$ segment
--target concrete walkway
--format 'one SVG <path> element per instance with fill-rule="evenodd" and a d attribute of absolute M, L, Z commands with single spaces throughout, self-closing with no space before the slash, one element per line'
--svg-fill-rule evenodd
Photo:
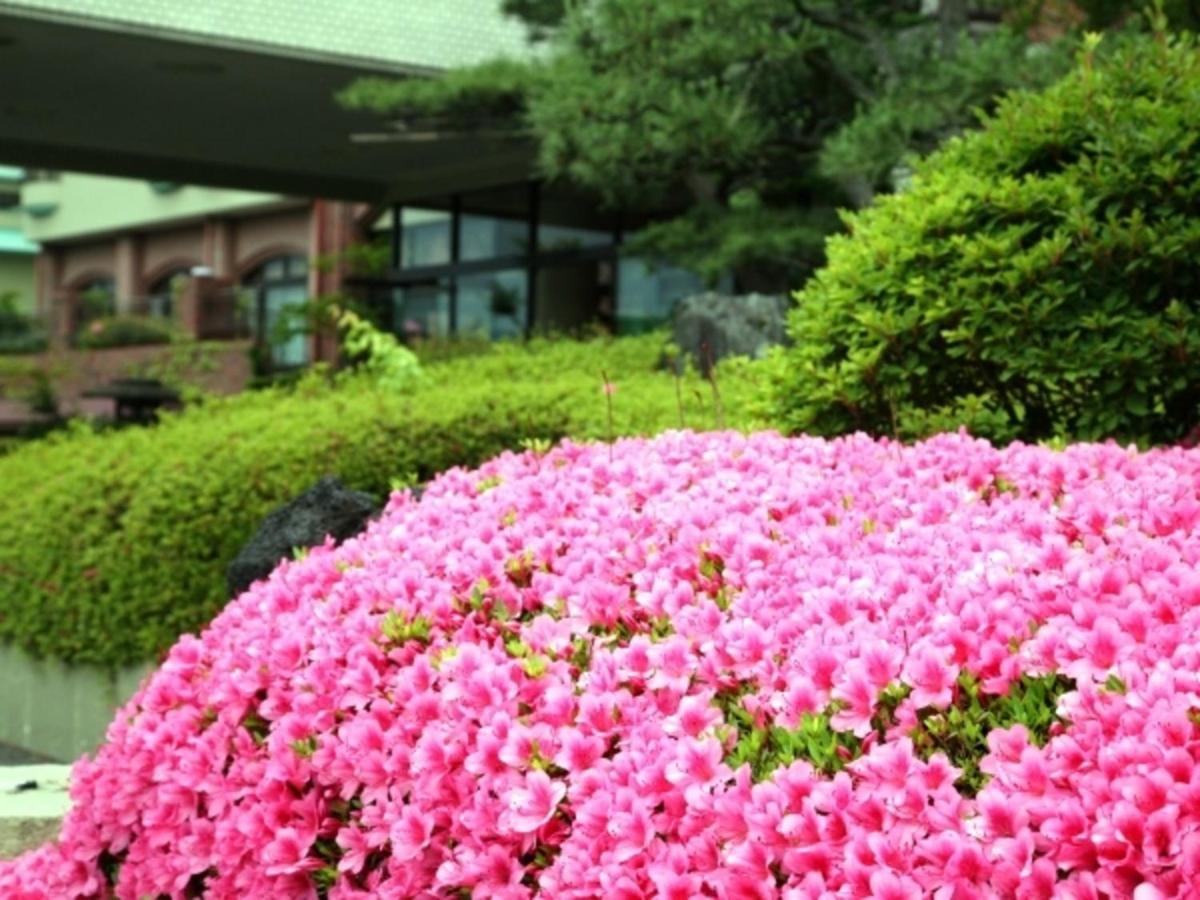
<path fill-rule="evenodd" d="M 0 859 L 11 858 L 56 837 L 61 820 L 70 805 L 67 789 L 70 766 L 44 763 L 33 765 L 6 765 L 0 768 Z"/>

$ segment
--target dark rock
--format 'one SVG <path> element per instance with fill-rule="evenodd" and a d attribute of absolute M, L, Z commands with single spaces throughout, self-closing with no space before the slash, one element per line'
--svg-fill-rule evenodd
<path fill-rule="evenodd" d="M 267 576 L 281 560 L 292 556 L 294 548 L 315 546 L 323 542 L 327 535 L 342 541 L 362 531 L 369 519 L 378 509 L 375 499 L 368 494 L 348 489 L 336 477 L 326 476 L 299 496 L 273 511 L 264 519 L 257 532 L 228 567 L 227 582 L 231 597 L 240 594 L 254 582 Z"/>
<path fill-rule="evenodd" d="M 761 294 L 733 296 L 709 292 L 685 298 L 676 305 L 673 328 L 674 341 L 684 354 L 691 356 L 700 371 L 706 375 L 714 363 L 727 356 L 742 355 L 754 358 L 760 358 L 769 347 L 786 341 L 785 322 L 789 303 L 786 297 Z"/>

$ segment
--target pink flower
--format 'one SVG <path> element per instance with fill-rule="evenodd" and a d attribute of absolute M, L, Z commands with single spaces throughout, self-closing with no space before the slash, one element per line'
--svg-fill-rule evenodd
<path fill-rule="evenodd" d="M 920 900 L 922 893 L 920 886 L 907 877 L 882 870 L 871 873 L 869 881 L 870 885 L 870 897 L 874 900 Z"/>
<path fill-rule="evenodd" d="M 619 863 L 625 862 L 643 851 L 655 835 L 655 830 L 648 812 L 638 804 L 627 812 L 617 812 L 612 815 L 606 830 L 613 843 L 614 860 Z"/>
<path fill-rule="evenodd" d="M 433 823 L 429 814 L 411 805 L 405 805 L 392 825 L 389 834 L 394 858 L 401 862 L 416 859 L 429 844 L 433 831 Z"/>
<path fill-rule="evenodd" d="M 561 782 L 553 781 L 544 771 L 532 771 L 525 776 L 523 786 L 509 790 L 506 799 L 507 811 L 506 816 L 507 826 L 517 833 L 531 833 L 538 830 L 550 820 L 559 804 L 566 795 L 566 787 Z"/>
<path fill-rule="evenodd" d="M 847 666 L 846 673 L 832 691 L 833 698 L 841 703 L 841 707 L 831 720 L 832 725 L 837 729 L 850 731 L 858 737 L 863 737 L 871 730 L 877 696 L 877 689 L 861 663 L 855 661 Z"/>
<path fill-rule="evenodd" d="M 667 764 L 664 773 L 667 780 L 690 796 L 694 796 L 693 792 L 705 787 L 721 774 L 723 767 L 721 762 L 723 751 L 720 743 L 713 738 L 696 739 L 690 738 L 678 742 L 673 760 Z"/>
<path fill-rule="evenodd" d="M 265 872 L 269 875 L 285 875 L 319 867 L 322 863 L 316 859 L 311 859 L 307 855 L 313 839 L 312 835 L 304 836 L 295 828 L 287 827 L 278 830 L 264 847 L 262 853 Z"/>
<path fill-rule="evenodd" d="M 863 898 L 958 900 L 1185 896 L 1200 879 L 1200 753 L 1194 716 L 1200 681 L 1200 450 L 1134 451 L 1112 445 L 995 448 L 959 433 L 908 446 L 857 435 L 832 441 L 761 435 L 676 433 L 607 445 L 563 443 L 547 453 L 504 454 L 478 470 L 448 470 L 419 500 L 400 494 L 362 536 L 316 548 L 236 598 L 199 637 L 185 638 L 112 723 L 104 747 L 74 768 L 72 803 L 57 843 L 0 865 L 0 897 L 30 900 L 157 896 L 312 898 L 318 869 L 332 900 L 473 895 L 503 900 L 717 896 L 727 900 Z M 944 721 L 981 726 L 968 742 L 985 784 L 973 797 L 957 782 L 970 760 L 949 760 L 921 730 Z M 967 671 L 989 716 L 973 718 L 956 683 Z M 813 722 L 827 717 L 838 734 L 834 760 L 824 731 L 786 735 Z M 1000 478 L 1021 487 L 998 502 L 985 499 Z M 880 697 L 900 684 L 911 690 L 893 711 Z"/>
<path fill-rule="evenodd" d="M 943 709 L 950 705 L 952 697 L 952 691 L 958 676 L 958 668 L 946 662 L 946 653 L 927 645 L 910 655 L 904 665 L 903 676 L 913 689 L 911 697 L 917 709 L 928 707 Z"/>
<path fill-rule="evenodd" d="M 593 735 L 585 735 L 573 729 L 564 735 L 561 749 L 555 757 L 555 763 L 569 772 L 581 773 L 590 769 L 603 754 L 606 748 L 606 742 L 600 737 Z"/>

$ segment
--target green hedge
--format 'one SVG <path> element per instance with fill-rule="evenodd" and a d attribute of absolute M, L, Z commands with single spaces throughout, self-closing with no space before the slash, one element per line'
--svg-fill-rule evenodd
<path fill-rule="evenodd" d="M 176 337 L 176 329 L 171 321 L 140 316 L 109 316 L 95 319 L 87 323 L 76 336 L 76 345 L 83 349 L 97 349 L 170 343 Z"/>
<path fill-rule="evenodd" d="M 953 141 L 922 163 L 910 189 L 847 219 L 848 233 L 829 240 L 827 265 L 799 292 L 789 327 L 794 346 L 783 354 L 773 394 L 776 418 L 786 429 L 830 435 L 855 430 L 913 438 L 963 425 L 992 440 L 1112 437 L 1148 444 L 1178 440 L 1200 421 L 1200 56 L 1193 36 L 1120 39 L 1110 53 L 1086 47 L 1074 72 L 1045 93 L 1010 95 L 978 131 Z"/>
<path fill-rule="evenodd" d="M 293 390 L 274 389 L 219 400 L 169 416 L 156 427 L 95 434 L 81 429 L 28 445 L 0 459 L 0 529 L 0 640 L 18 643 L 34 654 L 114 666 L 149 659 L 170 645 L 180 633 L 201 627 L 225 601 L 225 568 L 269 511 L 327 473 L 337 474 L 349 485 L 383 497 L 394 477 L 426 479 L 451 466 L 476 464 L 527 439 L 555 440 L 563 436 L 604 437 L 610 429 L 601 371 L 614 381 L 613 426 L 617 433 L 648 433 L 679 424 L 675 380 L 656 369 L 663 337 L 585 343 L 547 342 L 508 346 L 427 368 L 424 386 L 409 395 L 387 394 L 360 380 L 331 386 L 311 378 Z M 749 424 L 748 399 L 757 392 L 749 364 L 724 366 L 719 384 L 729 426 Z M 684 418 L 689 427 L 711 427 L 717 421 L 710 387 L 691 375 L 683 383 Z"/>

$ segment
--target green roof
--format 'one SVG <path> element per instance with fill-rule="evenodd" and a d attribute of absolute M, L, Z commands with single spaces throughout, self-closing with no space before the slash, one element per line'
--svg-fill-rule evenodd
<path fill-rule="evenodd" d="M 40 249 L 38 244 L 31 241 L 18 229 L 0 228 L 0 253 L 17 254 L 36 254 Z"/>
<path fill-rule="evenodd" d="M 25 176 L 25 170 L 19 167 L 3 165 L 0 165 L 0 182 L 21 182 Z"/>
<path fill-rule="evenodd" d="M 324 56 L 412 68 L 443 68 L 472 63 L 500 55 L 519 56 L 531 53 L 522 24 L 501 15 L 498 0 L 205 0 L 1 0 L 0 10 L 117 28 L 221 44 L 242 43 L 307 56 Z"/>

